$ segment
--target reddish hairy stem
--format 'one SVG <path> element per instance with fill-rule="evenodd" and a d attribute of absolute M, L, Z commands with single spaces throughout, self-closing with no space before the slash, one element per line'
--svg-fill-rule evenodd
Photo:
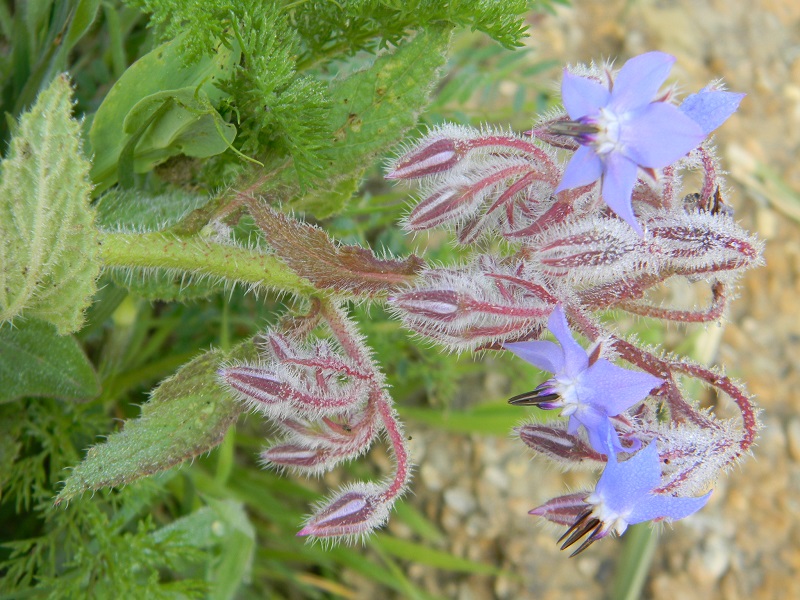
<path fill-rule="evenodd" d="M 671 368 L 681 373 L 695 377 L 705 382 L 728 395 L 736 404 L 740 411 L 743 423 L 742 436 L 739 442 L 740 450 L 739 456 L 748 451 L 755 441 L 758 428 L 755 408 L 750 397 L 726 376 L 716 373 L 701 365 L 693 363 L 675 361 L 668 363 Z"/>
<path fill-rule="evenodd" d="M 647 290 L 667 279 L 671 274 L 667 275 L 651 274 L 632 279 L 622 279 L 583 290 L 579 294 L 580 304 L 589 310 L 597 310 L 620 306 L 623 303 L 642 298 Z"/>
<path fill-rule="evenodd" d="M 390 486 L 382 493 L 380 499 L 384 502 L 392 501 L 399 495 L 408 483 L 410 476 L 409 457 L 401 426 L 392 407 L 392 401 L 380 383 L 381 378 L 375 371 L 372 361 L 364 354 L 352 328 L 341 310 L 326 299 L 320 301 L 320 311 L 344 350 L 356 363 L 372 374 L 369 384 L 370 388 L 367 410 L 377 410 L 389 439 L 395 459 L 395 474 Z"/>
<path fill-rule="evenodd" d="M 375 399 L 370 401 L 375 403 L 390 441 L 395 459 L 395 475 L 390 485 L 381 495 L 381 500 L 385 502 L 391 502 L 400 495 L 409 482 L 410 476 L 409 458 L 402 428 L 391 405 L 391 401 L 383 390 L 376 390 Z"/>
<path fill-rule="evenodd" d="M 548 170 L 552 171 L 556 168 L 549 155 L 535 144 L 530 142 L 513 137 L 503 136 L 483 136 L 468 141 L 468 145 L 469 149 L 490 146 L 503 146 L 516 149 L 534 155 L 537 160 L 545 164 Z"/>
<path fill-rule="evenodd" d="M 509 187 L 494 203 L 486 212 L 487 215 L 491 213 L 499 207 L 506 203 L 515 195 L 522 190 L 530 185 L 534 181 L 539 180 L 554 183 L 546 177 L 547 176 L 539 171 L 530 171 Z"/>
<path fill-rule="evenodd" d="M 704 206 L 710 206 L 716 189 L 718 188 L 717 177 L 717 168 L 716 161 L 711 155 L 705 147 L 701 145 L 697 149 L 698 153 L 700 154 L 704 177 L 701 192 L 701 200 Z"/>
<path fill-rule="evenodd" d="M 721 318 L 726 308 L 727 300 L 725 293 L 725 285 L 717 280 L 712 286 L 712 302 L 704 311 L 691 311 L 667 309 L 646 304 L 627 301 L 619 302 L 615 307 L 640 316 L 677 322 L 696 323 L 702 323 L 715 321 Z"/>

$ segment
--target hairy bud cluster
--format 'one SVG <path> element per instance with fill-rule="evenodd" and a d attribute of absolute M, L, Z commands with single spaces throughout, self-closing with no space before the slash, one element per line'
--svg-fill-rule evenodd
<path fill-rule="evenodd" d="M 518 438 L 538 453 L 564 466 L 586 465 L 605 468 L 595 489 L 550 500 L 530 513 L 568 527 L 561 548 L 578 544 L 575 554 L 610 533 L 620 535 L 629 524 L 650 520 L 681 519 L 702 507 L 717 476 L 749 451 L 759 428 L 749 394 L 727 377 L 683 359 L 665 359 L 618 336 L 593 315 L 611 308 L 676 322 L 709 322 L 723 316 L 732 285 L 745 270 L 761 264 L 762 243 L 734 220 L 717 160 L 705 138 L 735 111 L 744 95 L 727 92 L 716 83 L 676 104 L 674 90 L 658 91 L 675 59 L 656 51 L 632 59 L 617 74 L 608 67 L 580 67 L 565 71 L 562 93 L 565 108 L 539 122 L 525 137 L 497 130 L 445 126 L 436 129 L 392 164 L 389 179 L 417 180 L 421 191 L 404 224 L 409 231 L 446 227 L 473 250 L 476 258 L 460 266 L 422 270 L 413 286 L 390 297 L 389 306 L 410 330 L 453 351 L 504 348 L 554 376 L 509 402 L 559 411 L 570 420 L 525 424 L 517 429 Z M 672 278 L 708 282 L 713 303 L 705 310 L 649 305 L 648 294 Z M 741 411 L 741 425 L 717 419 L 686 396 L 679 378 L 695 378 L 733 400 Z M 684 173 L 699 174 L 700 188 L 686 193 Z M 595 344 L 586 352 L 570 334 L 570 327 Z M 559 342 L 540 341 L 547 325 Z M 511 244 L 494 244 L 499 235 Z"/>
<path fill-rule="evenodd" d="M 383 483 L 357 483 L 346 486 L 317 508 L 298 535 L 327 540 L 353 540 L 361 538 L 385 523 L 394 501 L 405 491 L 410 476 L 405 442 L 380 374 L 369 359 L 369 354 L 353 325 L 337 307 L 329 306 L 322 313 L 337 341 L 338 349 L 325 338 L 309 342 L 298 338 L 309 338 L 320 315 L 314 306 L 310 316 L 292 322 L 293 336 L 267 330 L 261 337 L 260 362 L 253 364 L 233 364 L 220 369 L 218 373 L 222 384 L 249 406 L 267 417 L 279 434 L 279 438 L 261 453 L 261 460 L 266 466 L 289 470 L 307 475 L 319 475 L 366 452 L 380 433 L 384 432 L 391 443 L 396 461 L 395 477 Z"/>

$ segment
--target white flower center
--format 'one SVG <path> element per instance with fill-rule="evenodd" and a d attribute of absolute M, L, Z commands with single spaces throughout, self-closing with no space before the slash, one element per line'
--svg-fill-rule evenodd
<path fill-rule="evenodd" d="M 623 121 L 620 116 L 604 107 L 600 109 L 599 115 L 593 119 L 598 131 L 594 136 L 593 145 L 597 154 L 602 155 L 617 151 L 621 151 L 622 145 L 620 140 L 623 126 Z"/>
<path fill-rule="evenodd" d="M 560 398 L 560 402 L 563 406 L 561 411 L 560 416 L 564 417 L 568 417 L 578 412 L 582 405 L 579 392 L 580 388 L 578 379 L 554 378 L 554 389 Z"/>
<path fill-rule="evenodd" d="M 627 518 L 629 515 L 630 511 L 626 511 L 620 513 L 612 509 L 608 506 L 600 495 L 595 492 L 584 500 L 592 506 L 592 515 L 603 523 L 602 532 L 612 531 L 618 536 L 622 535 L 627 528 L 628 524 Z"/>

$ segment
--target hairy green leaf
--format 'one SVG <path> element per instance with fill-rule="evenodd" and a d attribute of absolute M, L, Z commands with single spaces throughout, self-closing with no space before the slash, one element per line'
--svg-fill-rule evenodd
<path fill-rule="evenodd" d="M 196 194 L 178 188 L 161 194 L 153 195 L 137 190 L 122 190 L 115 187 L 102 196 L 96 204 L 98 228 L 113 231 L 146 232 L 164 230 L 175 224 L 192 211 L 202 207 L 210 200 L 209 196 Z"/>
<path fill-rule="evenodd" d="M 103 191 L 118 180 L 121 168 L 129 178 L 133 172 L 144 172 L 169 157 L 179 154 L 207 157 L 224 151 L 233 139 L 235 128 L 224 122 L 213 107 L 224 95 L 215 85 L 229 75 L 240 54 L 235 45 L 229 48 L 220 45 L 212 57 L 203 57 L 187 66 L 180 53 L 180 40 L 174 40 L 158 47 L 131 65 L 111 89 L 94 116 L 89 136 L 95 161 L 91 172 L 97 191 Z"/>
<path fill-rule="evenodd" d="M 0 403 L 10 401 L 23 396 L 50 397 L 69 399 L 89 399 L 100 393 L 100 387 L 98 377 L 80 346 L 72 336 L 59 336 L 51 324 L 28 318 L 12 328 L 7 326 L 0 328 L 0 380 L 4 382 L 0 389 Z"/>
<path fill-rule="evenodd" d="M 95 291 L 95 280 L 99 272 L 97 234 L 93 224 L 94 214 L 88 203 L 91 189 L 88 177 L 90 166 L 81 149 L 80 126 L 71 116 L 72 94 L 67 76 L 58 76 L 39 97 L 31 110 L 22 116 L 7 159 L 0 163 L 0 323 L 11 320 L 20 315 L 39 318 L 53 323 L 61 335 L 81 328 L 84 311 Z"/>
<path fill-rule="evenodd" d="M 331 183 L 360 177 L 364 169 L 401 140 L 406 132 L 416 124 L 418 115 L 429 101 L 431 89 L 438 77 L 440 69 L 446 61 L 446 50 L 450 35 L 448 30 L 436 28 L 419 32 L 413 40 L 376 59 L 372 66 L 333 84 L 331 92 L 333 103 L 328 117 L 329 129 L 334 132 L 332 145 L 324 149 L 321 154 L 325 162 L 325 181 Z M 327 215 L 337 211 L 341 205 L 341 199 L 335 195 L 329 196 L 328 205 L 323 205 L 324 197 L 315 194 L 300 200 L 295 207 L 301 210 L 313 209 Z"/>
<path fill-rule="evenodd" d="M 216 350 L 207 352 L 185 365 L 173 376 L 163 381 L 153 393 L 150 401 L 144 405 L 139 418 L 127 421 L 123 429 L 110 435 L 105 443 L 90 448 L 84 460 L 73 470 L 56 500 L 57 504 L 85 491 L 126 484 L 141 478 L 163 471 L 210 450 L 221 442 L 227 430 L 243 410 L 243 406 L 222 389 L 217 382 L 217 371 L 224 360 L 247 360 L 255 357 L 255 347 L 252 342 L 245 342 L 227 356 Z"/>

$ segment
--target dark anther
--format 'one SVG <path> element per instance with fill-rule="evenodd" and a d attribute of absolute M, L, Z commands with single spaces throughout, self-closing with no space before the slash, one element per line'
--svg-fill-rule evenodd
<path fill-rule="evenodd" d="M 536 406 L 540 404 L 557 400 L 560 395 L 548 391 L 552 389 L 547 381 L 533 390 L 513 397 L 507 403 L 517 406 Z"/>
<path fill-rule="evenodd" d="M 595 134 L 599 132 L 599 128 L 595 125 L 573 121 L 557 121 L 549 125 L 550 132 L 557 135 L 563 135 L 573 137 L 578 137 L 589 134 Z"/>
<path fill-rule="evenodd" d="M 575 522 L 559 539 L 557 543 L 563 542 L 559 549 L 564 550 L 571 546 L 586 535 L 589 535 L 574 552 L 570 556 L 574 556 L 582 552 L 592 544 L 596 540 L 601 538 L 600 532 L 603 524 L 600 520 L 592 516 L 591 510 L 587 510 L 579 516 Z"/>

